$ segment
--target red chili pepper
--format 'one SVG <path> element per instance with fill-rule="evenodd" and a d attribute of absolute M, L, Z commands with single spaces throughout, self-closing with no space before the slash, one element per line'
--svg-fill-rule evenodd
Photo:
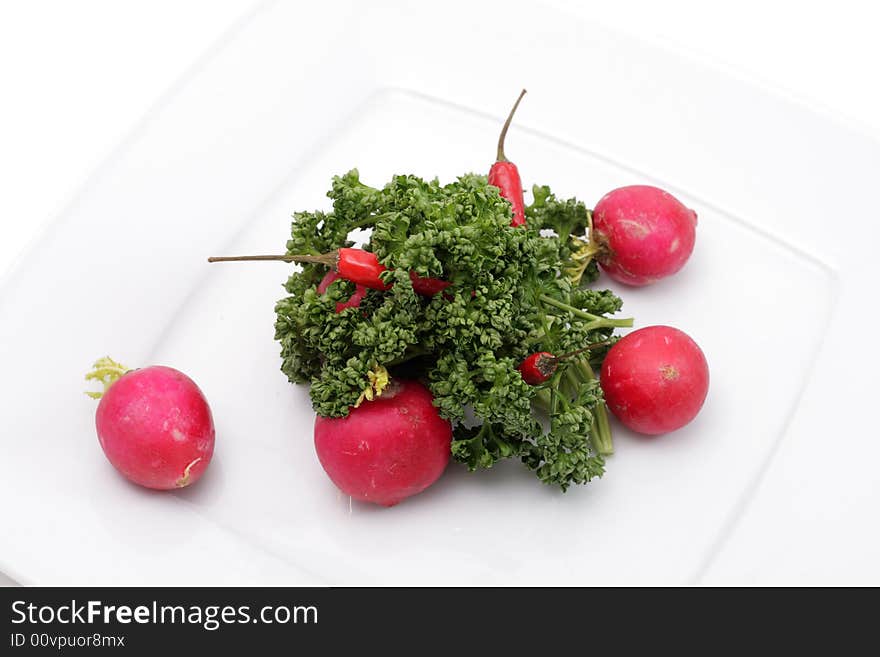
<path fill-rule="evenodd" d="M 558 367 L 559 360 L 549 352 L 538 352 L 529 355 L 520 365 L 519 369 L 525 382 L 530 385 L 538 385 L 547 381 L 555 372 Z"/>
<path fill-rule="evenodd" d="M 356 290 L 346 302 L 337 302 L 335 309 L 337 314 L 348 308 L 358 307 L 365 296 L 367 292 L 367 288 L 362 285 L 356 284 Z"/>
<path fill-rule="evenodd" d="M 354 248 L 339 248 L 336 253 L 335 269 L 342 278 L 367 287 L 384 291 L 390 289 L 391 285 L 385 283 L 380 276 L 387 268 L 379 262 L 377 256 L 373 253 Z"/>
<path fill-rule="evenodd" d="M 367 291 L 366 287 L 362 285 L 356 284 L 356 290 L 347 301 L 341 302 L 337 302 L 335 309 L 335 313 L 340 313 L 347 308 L 354 307 L 358 307 L 365 296 Z M 325 294 L 330 285 L 341 277 L 337 271 L 330 270 L 319 283 L 316 289 L 319 295 Z"/>
<path fill-rule="evenodd" d="M 385 291 L 390 289 L 391 285 L 387 284 L 380 278 L 380 274 L 387 268 L 379 262 L 377 256 L 373 253 L 354 248 L 340 248 L 335 251 L 317 256 L 311 255 L 268 255 L 208 257 L 208 262 L 243 261 L 278 261 L 320 264 L 330 267 L 342 278 L 369 288 Z"/>
<path fill-rule="evenodd" d="M 499 137 L 497 153 L 497 159 L 490 169 L 487 182 L 500 190 L 500 195 L 511 203 L 513 214 L 510 226 L 516 227 L 526 224 L 522 183 L 518 170 L 515 164 L 507 160 L 504 151 L 504 141 L 514 113 L 527 90 L 523 89 L 511 110 L 503 126 Z"/>
<path fill-rule="evenodd" d="M 336 278 L 342 278 L 367 288 L 386 291 L 392 287 L 383 281 L 379 275 L 388 269 L 379 262 L 377 256 L 373 253 L 354 248 L 341 248 L 335 251 L 317 256 L 309 255 L 267 255 L 212 257 L 207 260 L 211 262 L 268 260 L 272 261 L 301 262 L 326 265 L 332 269 L 318 285 L 318 292 L 322 294 Z M 414 272 L 409 272 L 415 293 L 425 296 L 433 296 L 451 285 L 450 281 L 429 277 L 422 277 Z"/>
<path fill-rule="evenodd" d="M 316 289 L 319 295 L 323 295 L 334 281 L 340 278 L 339 274 L 335 270 L 330 270 L 323 278 L 318 285 Z"/>
<path fill-rule="evenodd" d="M 451 282 L 436 278 L 430 277 L 423 277 L 412 271 L 410 271 L 410 277 L 414 291 L 418 294 L 431 297 L 444 290 L 451 285 Z"/>
<path fill-rule="evenodd" d="M 574 356 L 594 348 L 607 345 L 608 342 L 595 343 L 574 351 L 569 352 L 558 357 L 548 352 L 543 351 L 534 353 L 527 356 L 518 368 L 525 382 L 530 385 L 538 385 L 547 381 L 556 371 L 560 362 Z"/>

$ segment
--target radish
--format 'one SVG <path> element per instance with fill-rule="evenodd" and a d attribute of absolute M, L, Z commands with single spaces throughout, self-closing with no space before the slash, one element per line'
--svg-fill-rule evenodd
<path fill-rule="evenodd" d="M 441 417 L 432 403 L 433 397 L 429 390 L 419 382 L 408 380 L 394 380 L 386 387 L 380 396 L 351 410 L 348 416 L 340 418 L 317 417 L 314 430 L 315 446 L 320 463 L 335 485 L 352 498 L 390 507 L 426 489 L 442 475 L 450 458 L 452 431 L 450 423 Z"/>
<path fill-rule="evenodd" d="M 651 326 L 634 331 L 621 339 L 609 351 L 602 365 L 600 381 L 608 407 L 624 425 L 636 432 L 652 435 L 663 434 L 680 428 L 691 422 L 701 409 L 708 392 L 709 372 L 705 356 L 697 344 L 684 332 L 668 326 Z"/>
<path fill-rule="evenodd" d="M 615 281 L 634 286 L 644 286 L 675 273 L 682 268 L 694 249 L 697 215 L 670 194 L 658 188 L 645 185 L 634 185 L 616 189 L 605 195 L 598 203 L 592 212 L 593 238 L 599 249 L 597 257 L 599 264 Z"/>
<path fill-rule="evenodd" d="M 96 362 L 95 369 L 87 378 L 103 381 L 105 388 L 104 393 L 87 393 L 100 401 L 96 414 L 96 426 L 100 445 L 111 464 L 130 481 L 150 489 L 167 490 L 184 487 L 194 483 L 201 477 L 211 461 L 215 438 L 215 430 L 211 411 L 202 392 L 190 378 L 176 369 L 163 366 L 154 366 L 130 371 L 107 357 Z"/>

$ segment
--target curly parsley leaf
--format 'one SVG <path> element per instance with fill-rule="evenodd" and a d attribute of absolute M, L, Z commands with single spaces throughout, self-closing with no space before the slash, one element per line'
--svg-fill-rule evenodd
<path fill-rule="evenodd" d="M 369 290 L 360 305 L 336 313 L 336 303 L 350 298 L 354 284 L 336 279 L 322 295 L 316 289 L 327 270 L 320 265 L 305 264 L 291 274 L 284 287 L 288 295 L 276 304 L 275 336 L 281 347 L 282 370 L 293 383 L 311 383 L 310 394 L 315 411 L 323 416 L 345 416 L 362 397 L 370 375 L 382 367 L 426 381 L 440 414 L 453 424 L 452 456 L 472 469 L 488 468 L 501 459 L 520 458 L 542 481 L 566 488 L 601 475 L 605 463 L 594 447 L 596 406 L 603 403 L 598 385 L 573 367 L 542 389 L 526 385 L 516 366 L 536 349 L 562 354 L 595 343 L 588 362 L 598 367 L 613 338 L 614 323 L 605 318 L 621 309 L 620 299 L 611 292 L 583 287 L 596 276 L 595 261 L 583 264 L 583 242 L 590 220 L 586 206 L 576 199 L 558 200 L 547 187 L 534 187 L 534 202 L 526 208 L 527 227 L 510 227 L 510 205 L 482 175 L 467 174 L 446 185 L 410 175 L 396 175 L 382 189 L 363 184 L 356 169 L 333 179 L 329 195 L 332 211 L 295 213 L 287 248 L 288 254 L 321 254 L 352 245 L 353 230 L 367 231 L 368 238 L 363 248 L 374 252 L 389 271 L 382 275 L 393 285 L 387 292 Z M 444 279 L 452 284 L 434 297 L 422 297 L 413 292 L 410 272 Z M 548 422 L 542 425 L 540 406 L 549 412 Z"/>

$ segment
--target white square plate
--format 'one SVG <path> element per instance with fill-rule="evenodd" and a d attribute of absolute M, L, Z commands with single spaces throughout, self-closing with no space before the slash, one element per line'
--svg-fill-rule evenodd
<path fill-rule="evenodd" d="M 0 289 L 0 338 L 5 373 L 0 491 L 6 510 L 0 540 L 0 567 L 23 582 L 65 584 L 522 584 L 671 583 L 743 577 L 742 559 L 725 549 L 779 444 L 820 439 L 827 408 L 804 434 L 790 435 L 804 395 L 840 396 L 852 390 L 816 391 L 817 353 L 833 365 L 847 347 L 826 337 L 859 331 L 840 324 L 861 273 L 845 259 L 867 244 L 842 245 L 849 212 L 867 197 L 879 149 L 809 112 L 677 57 L 603 32 L 547 7 L 540 15 L 468 5 L 468 23 L 411 6 L 364 11 L 345 2 L 322 5 L 327 20 L 303 26 L 293 5 L 266 5 L 149 118 L 97 174 Z M 286 383 L 273 339 L 274 302 L 284 293 L 285 264 L 207 266 L 207 254 L 279 251 L 287 238 L 292 210 L 326 208 L 329 177 L 357 165 L 365 181 L 376 186 L 403 171 L 446 180 L 466 171 L 488 169 L 501 117 L 521 85 L 530 89 L 507 144 L 527 183 L 542 183 L 592 204 L 607 190 L 626 183 L 653 181 L 673 191 L 700 214 L 695 256 L 679 276 L 644 290 L 617 289 L 638 326 L 667 322 L 684 329 L 704 347 L 713 376 L 708 404 L 694 424 L 668 437 L 646 440 L 615 427 L 617 451 L 603 479 L 564 495 L 544 486 L 515 462 L 471 475 L 455 464 L 431 490 L 388 511 L 349 502 L 327 480 L 314 455 L 307 390 Z M 107 353 L 133 366 L 163 362 L 189 373 L 207 393 L 218 426 L 215 461 L 197 487 L 163 495 L 129 485 L 105 462 L 93 432 L 94 403 L 82 394 L 90 361 Z M 493 52 L 508 52 L 511 65 L 485 72 Z M 827 160 L 844 156 L 854 171 L 844 178 Z M 837 233 L 822 223 L 836 207 Z M 403 29 L 430 20 L 432 31 Z M 859 225 L 866 242 L 878 229 Z"/>

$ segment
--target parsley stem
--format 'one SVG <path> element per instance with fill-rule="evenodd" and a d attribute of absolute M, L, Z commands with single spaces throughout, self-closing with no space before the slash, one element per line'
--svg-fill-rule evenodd
<path fill-rule="evenodd" d="M 585 312 L 570 305 L 553 298 L 545 294 L 540 294 L 539 299 L 545 303 L 566 311 L 571 312 L 582 319 L 593 320 L 601 319 L 600 316 Z"/>
<path fill-rule="evenodd" d="M 349 229 L 361 228 L 367 226 L 375 225 L 376 222 L 380 219 L 391 215 L 391 212 L 384 212 L 386 213 L 375 214 L 369 215 L 358 221 L 354 222 L 349 225 Z"/>
<path fill-rule="evenodd" d="M 551 406 L 551 392 L 547 389 L 542 389 L 537 391 L 533 399 L 538 406 L 545 411 L 549 413 L 549 410 Z"/>
<path fill-rule="evenodd" d="M 631 327 L 633 324 L 633 318 L 617 319 L 612 319 L 588 313 L 551 297 L 543 293 L 539 298 L 542 302 L 560 309 L 571 313 L 576 317 L 590 321 L 594 325 L 589 328 L 612 327 Z"/>
<path fill-rule="evenodd" d="M 568 385 L 570 396 L 577 399 L 581 381 L 578 378 L 574 370 L 570 367 L 565 367 L 565 376 L 569 386 Z"/>
<path fill-rule="evenodd" d="M 596 405 L 594 413 L 594 419 L 596 426 L 596 430 L 593 434 L 594 440 L 594 445 L 598 453 L 603 456 L 612 455 L 614 451 L 610 423 L 604 401 Z M 595 380 L 596 377 L 592 367 L 586 359 L 576 360 L 576 365 L 582 373 L 586 380 Z"/>
<path fill-rule="evenodd" d="M 600 319 L 589 322 L 581 326 L 586 330 L 591 330 L 608 327 L 629 327 L 633 326 L 633 318 L 617 319 L 618 320 L 607 318 L 600 318 Z"/>
<path fill-rule="evenodd" d="M 396 366 L 423 355 L 430 353 L 428 349 L 419 346 L 409 345 L 401 356 L 387 363 L 387 367 L 391 367 Z"/>
<path fill-rule="evenodd" d="M 559 398 L 560 372 L 557 372 L 553 378 L 550 390 L 550 413 L 551 417 L 556 414 Z"/>

